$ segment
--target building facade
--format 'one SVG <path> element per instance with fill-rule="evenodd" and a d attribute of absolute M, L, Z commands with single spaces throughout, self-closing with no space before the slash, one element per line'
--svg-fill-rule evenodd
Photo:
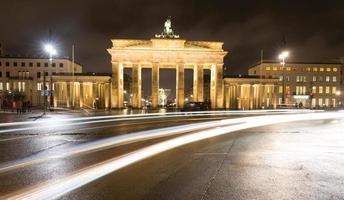
<path fill-rule="evenodd" d="M 341 106 L 343 102 L 341 96 L 342 65 L 339 63 L 303 63 L 299 62 L 291 63 L 287 62 L 284 66 L 278 62 L 268 61 L 264 61 L 249 68 L 248 74 L 258 76 L 264 78 L 275 78 L 279 79 L 278 88 L 278 104 L 282 104 L 283 92 L 284 94 L 285 102 L 286 106 L 298 105 L 299 106 L 311 108 L 334 107 Z M 283 85 L 285 86 L 283 91 Z"/>
<path fill-rule="evenodd" d="M 277 100 L 278 96 L 277 94 L 278 84 L 279 80 L 271 78 L 270 79 L 266 78 L 263 79 L 256 76 L 242 76 L 238 77 L 224 77 L 224 103 L 226 109 L 238 109 L 242 110 L 261 109 L 272 109 L 277 107 Z"/>
<path fill-rule="evenodd" d="M 133 108 L 141 108 L 141 91 L 142 85 L 141 76 L 143 68 L 150 68 L 152 75 L 152 92 L 151 96 L 152 100 L 152 107 L 157 109 L 159 102 L 159 69 L 166 68 L 175 69 L 176 87 L 176 106 L 180 108 L 184 107 L 185 96 L 184 77 L 184 69 L 193 69 L 194 74 L 193 97 L 201 102 L 204 101 L 203 80 L 204 70 L 211 70 L 210 96 L 211 109 L 219 109 L 223 108 L 223 58 L 228 53 L 222 49 L 223 43 L 219 42 L 192 41 L 188 41 L 181 39 L 172 32 L 170 19 L 165 22 L 165 28 L 162 34 L 158 35 L 154 38 L 149 40 L 139 40 L 117 39 L 112 39 L 112 46 L 108 51 L 111 56 L 112 70 L 112 87 L 111 108 L 124 108 L 123 95 L 123 74 L 124 68 L 132 68 Z"/>
<path fill-rule="evenodd" d="M 82 73 L 82 66 L 78 64 L 74 64 L 68 59 L 63 58 L 59 58 L 53 59 L 51 63 L 48 58 L 23 57 L 1 56 L 0 59 L 0 92 L 1 94 L 18 92 L 23 93 L 27 101 L 30 101 L 33 106 L 43 105 L 44 97 L 42 94 L 44 82 L 44 76 L 45 78 L 46 87 L 48 91 L 54 90 L 54 84 L 52 84 L 52 77 L 57 74 L 72 73 Z M 51 98 L 48 97 L 49 102 Z"/>

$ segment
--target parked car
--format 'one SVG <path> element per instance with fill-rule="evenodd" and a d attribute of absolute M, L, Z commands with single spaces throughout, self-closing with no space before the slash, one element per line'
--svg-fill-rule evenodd
<path fill-rule="evenodd" d="M 182 111 L 205 111 L 210 109 L 210 107 L 208 103 L 202 102 L 189 102 L 187 103 L 186 103 L 183 109 L 180 110 Z"/>

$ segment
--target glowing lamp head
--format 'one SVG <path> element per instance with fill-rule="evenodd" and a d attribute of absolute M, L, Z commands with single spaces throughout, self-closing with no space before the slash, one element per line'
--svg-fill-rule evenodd
<path fill-rule="evenodd" d="M 44 50 L 51 55 L 56 55 L 57 53 L 56 49 L 52 46 L 54 45 L 49 44 L 45 44 L 47 45 L 44 45 Z"/>
<path fill-rule="evenodd" d="M 289 56 L 289 52 L 287 51 L 285 51 L 280 54 L 279 55 L 279 59 L 283 60 L 284 59 L 288 57 Z"/>
<path fill-rule="evenodd" d="M 336 91 L 336 95 L 339 96 L 341 95 L 341 91 Z"/>

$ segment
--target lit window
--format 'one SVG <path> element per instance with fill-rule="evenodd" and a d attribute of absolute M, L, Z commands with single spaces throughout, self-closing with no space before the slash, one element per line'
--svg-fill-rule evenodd
<path fill-rule="evenodd" d="M 273 71 L 277 71 L 277 66 L 273 66 Z"/>
<path fill-rule="evenodd" d="M 331 72 L 331 68 L 327 67 L 326 70 L 327 72 Z"/>
<path fill-rule="evenodd" d="M 296 76 L 296 82 L 300 82 L 300 77 L 298 76 Z"/>
<path fill-rule="evenodd" d="M 323 92 L 323 87 L 321 86 L 319 86 L 319 94 L 322 94 Z"/>
<path fill-rule="evenodd" d="M 318 70 L 318 68 L 314 67 L 313 70 L 313 72 L 317 72 Z"/>
<path fill-rule="evenodd" d="M 283 92 L 283 86 L 279 86 L 279 89 L 278 90 L 281 95 Z"/>
<path fill-rule="evenodd" d="M 329 82 L 330 80 L 330 76 L 326 76 L 326 82 Z"/>
<path fill-rule="evenodd" d="M 312 78 L 313 82 L 316 82 L 317 78 L 318 77 L 314 76 Z"/>
<path fill-rule="evenodd" d="M 307 67 L 307 71 L 310 72 L 311 70 L 311 68 L 309 67 Z"/>
<path fill-rule="evenodd" d="M 290 77 L 288 76 L 286 76 L 286 81 L 289 82 L 290 81 Z"/>
<path fill-rule="evenodd" d="M 312 93 L 315 94 L 316 92 L 316 86 L 312 86 Z"/>
<path fill-rule="evenodd" d="M 321 67 L 320 70 L 320 72 L 323 72 L 324 70 L 325 69 Z"/>
<path fill-rule="evenodd" d="M 286 86 L 286 93 L 289 94 L 290 94 L 290 86 Z"/>
<path fill-rule="evenodd" d="M 6 82 L 6 90 L 9 91 L 10 89 L 10 83 L 8 82 Z"/>
<path fill-rule="evenodd" d="M 37 89 L 38 91 L 42 90 L 42 83 L 37 83 Z"/>
<path fill-rule="evenodd" d="M 333 76 L 332 79 L 333 82 L 337 82 L 337 80 L 336 76 Z"/>
<path fill-rule="evenodd" d="M 266 69 L 266 71 L 270 71 L 271 68 L 268 66 L 264 69 Z"/>
<path fill-rule="evenodd" d="M 291 67 L 286 67 L 287 72 L 288 71 L 291 71 Z"/>
<path fill-rule="evenodd" d="M 325 88 L 325 93 L 328 94 L 330 93 L 330 88 L 331 87 L 327 86 Z"/>
<path fill-rule="evenodd" d="M 4 83 L 0 82 L 0 89 L 2 92 L 3 88 L 3 84 Z"/>
<path fill-rule="evenodd" d="M 337 68 L 333 68 L 333 72 L 337 72 Z"/>
<path fill-rule="evenodd" d="M 332 88 L 332 94 L 336 94 L 337 91 L 335 86 L 333 87 Z"/>
<path fill-rule="evenodd" d="M 283 81 L 283 76 L 279 76 L 279 81 Z"/>
<path fill-rule="evenodd" d="M 284 67 L 282 65 L 280 68 L 280 71 L 283 71 L 284 69 Z"/>

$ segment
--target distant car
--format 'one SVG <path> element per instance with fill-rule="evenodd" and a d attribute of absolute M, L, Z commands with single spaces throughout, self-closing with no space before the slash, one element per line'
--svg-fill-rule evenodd
<path fill-rule="evenodd" d="M 210 109 L 208 108 L 210 108 L 208 103 L 202 102 L 189 102 L 185 104 L 184 108 L 183 108 L 180 110 L 184 112 L 187 111 L 205 111 Z"/>

